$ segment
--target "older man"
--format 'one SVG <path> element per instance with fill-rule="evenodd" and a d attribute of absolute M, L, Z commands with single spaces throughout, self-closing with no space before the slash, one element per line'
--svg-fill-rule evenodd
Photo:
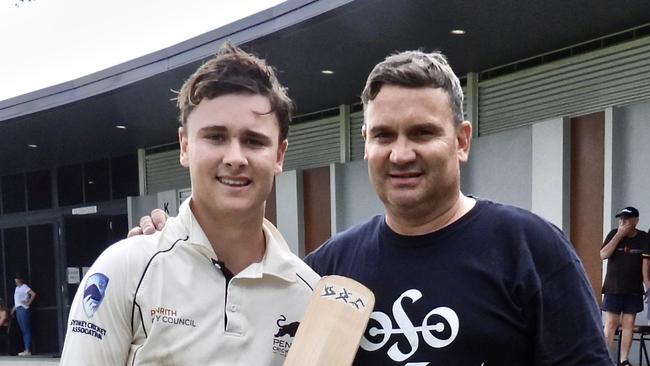
<path fill-rule="evenodd" d="M 540 365 L 611 365 L 605 345 L 597 304 L 580 261 L 564 235 L 550 223 L 524 210 L 464 195 L 460 192 L 460 164 L 468 160 L 472 127 L 463 117 L 462 106 L 463 95 L 459 81 L 442 54 L 408 51 L 391 56 L 376 66 L 369 76 L 362 96 L 365 123 L 362 132 L 370 182 L 384 205 L 386 212 L 333 237 L 304 260 L 321 275 L 338 274 L 356 279 L 375 292 L 376 304 L 355 365 L 381 365 L 394 364 L 414 366 L 437 365 L 501 366 Z"/>
<path fill-rule="evenodd" d="M 612 230 L 606 237 L 600 252 L 601 259 L 608 260 L 607 271 L 602 291 L 605 296 L 601 307 L 605 314 L 605 336 L 609 347 L 613 349 L 613 338 L 619 324 L 622 328 L 621 341 L 621 349 L 619 357 L 619 365 L 630 365 L 628 358 L 633 336 L 633 329 L 637 313 L 643 310 L 643 300 L 644 288 L 650 288 L 650 282 L 648 274 L 649 255 L 648 251 L 649 237 L 645 232 L 636 229 L 639 219 L 639 211 L 635 208 L 630 206 L 622 209 L 616 216 L 619 223 L 617 228 Z"/>

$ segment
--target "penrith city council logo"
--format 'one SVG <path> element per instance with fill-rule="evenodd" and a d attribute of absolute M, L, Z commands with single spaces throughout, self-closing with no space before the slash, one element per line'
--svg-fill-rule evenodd
<path fill-rule="evenodd" d="M 108 277 L 101 273 L 95 273 L 88 277 L 85 286 L 83 296 L 83 306 L 85 313 L 88 318 L 92 318 L 94 314 L 98 309 L 102 303 L 109 280 Z"/>

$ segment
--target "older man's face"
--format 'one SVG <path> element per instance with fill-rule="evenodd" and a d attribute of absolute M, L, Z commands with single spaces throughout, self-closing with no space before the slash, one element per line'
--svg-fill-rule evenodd
<path fill-rule="evenodd" d="M 371 183 L 388 211 L 397 214 L 407 212 L 413 213 L 430 211 L 452 199 L 457 199 L 459 192 L 460 173 L 459 165 L 468 159 L 471 127 L 467 121 L 457 126 L 454 121 L 449 96 L 443 89 L 426 87 L 422 88 L 412 88 L 390 85 L 384 85 L 373 101 L 368 102 L 365 112 L 365 124 L 362 132 L 365 142 L 365 158 L 368 162 L 368 170 Z"/>

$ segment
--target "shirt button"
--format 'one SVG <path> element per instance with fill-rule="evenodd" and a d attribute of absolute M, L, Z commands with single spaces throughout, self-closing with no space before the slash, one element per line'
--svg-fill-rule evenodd
<path fill-rule="evenodd" d="M 229 306 L 229 310 L 232 312 L 236 312 L 237 310 L 237 305 L 232 304 L 232 305 Z"/>

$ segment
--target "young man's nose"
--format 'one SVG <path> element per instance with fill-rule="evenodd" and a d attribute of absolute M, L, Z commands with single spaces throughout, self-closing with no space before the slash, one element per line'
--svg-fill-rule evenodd
<path fill-rule="evenodd" d="M 247 160 L 241 145 L 239 142 L 235 141 L 230 143 L 227 148 L 224 157 L 224 163 L 229 166 L 238 168 L 247 164 Z"/>

